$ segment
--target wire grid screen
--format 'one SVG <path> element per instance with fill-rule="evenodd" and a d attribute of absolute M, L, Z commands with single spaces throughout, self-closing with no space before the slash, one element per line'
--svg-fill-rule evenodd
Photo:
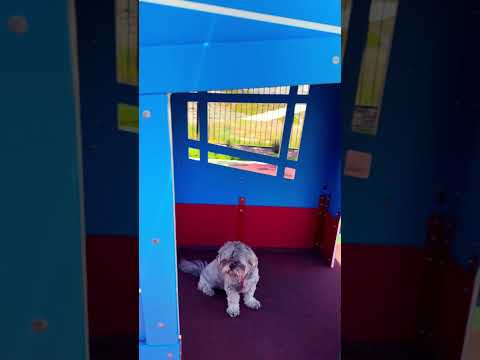
<path fill-rule="evenodd" d="M 226 90 L 215 90 L 209 91 L 209 93 L 230 94 L 249 94 L 272 95 L 288 95 L 290 91 L 290 86 L 283 86 L 279 87 L 273 87 L 251 88 L 240 89 Z"/>
<path fill-rule="evenodd" d="M 262 154 L 277 157 L 279 156 L 280 146 L 282 138 L 287 107 L 287 103 L 241 103 L 219 102 L 208 102 L 208 142 L 214 144 Z"/>
<path fill-rule="evenodd" d="M 297 161 L 299 156 L 299 152 L 304 123 L 307 108 L 307 104 L 297 103 L 294 109 L 294 118 L 293 122 L 290 136 L 288 154 L 287 159 L 290 160 Z"/>
<path fill-rule="evenodd" d="M 356 105 L 360 106 L 377 107 L 380 105 L 383 91 L 391 45 L 393 37 L 398 4 L 398 0 L 372 0 L 369 17 L 369 27 L 366 45 L 363 54 L 362 62 L 356 98 Z"/>
<path fill-rule="evenodd" d="M 308 95 L 309 93 L 310 85 L 299 85 L 298 87 L 297 94 L 300 95 Z"/>
<path fill-rule="evenodd" d="M 198 102 L 194 101 L 188 101 L 187 104 L 187 108 L 188 130 L 188 139 L 191 140 L 200 140 L 199 124 L 198 119 Z"/>
<path fill-rule="evenodd" d="M 116 42 L 116 60 L 117 82 L 124 84 L 134 86 L 138 86 L 137 55 L 137 18 L 137 0 L 115 0 L 115 20 Z"/>
<path fill-rule="evenodd" d="M 279 87 L 271 87 L 255 88 L 251 88 L 228 90 L 216 90 L 208 91 L 209 93 L 228 94 L 248 94 L 271 95 L 289 95 L 290 91 L 290 86 L 283 86 Z M 309 85 L 298 85 L 297 95 L 308 95 L 310 87 Z"/>

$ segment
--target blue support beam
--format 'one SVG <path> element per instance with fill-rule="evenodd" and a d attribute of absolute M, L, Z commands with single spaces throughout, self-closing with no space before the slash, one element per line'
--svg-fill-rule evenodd
<path fill-rule="evenodd" d="M 146 345 L 163 346 L 175 344 L 179 341 L 179 328 L 177 290 L 177 274 L 175 236 L 175 221 L 173 183 L 173 170 L 171 136 L 169 113 L 169 100 L 167 95 L 149 95 L 140 97 L 140 121 L 139 126 L 140 146 L 139 161 L 140 189 L 139 193 L 140 257 L 140 282 L 145 343 Z"/>

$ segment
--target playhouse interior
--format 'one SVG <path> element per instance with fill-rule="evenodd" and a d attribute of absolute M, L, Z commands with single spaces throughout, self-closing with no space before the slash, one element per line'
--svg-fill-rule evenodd
<path fill-rule="evenodd" d="M 241 317 L 231 320 L 225 312 L 225 298 L 220 292 L 212 299 L 197 291 L 194 277 L 178 274 L 182 355 L 187 359 L 239 357 L 247 353 L 269 351 L 275 359 L 337 359 L 340 345 L 343 359 L 411 359 L 472 360 L 479 335 L 478 216 L 480 174 L 479 77 L 477 69 L 480 58 L 477 37 L 480 9 L 478 1 L 454 1 L 344 0 L 342 4 L 342 84 L 318 85 L 306 81 L 235 88 L 207 87 L 195 92 L 171 91 L 170 102 L 174 164 L 176 237 L 178 257 L 211 259 L 220 244 L 237 237 L 258 251 L 261 276 L 257 294 L 264 307 L 258 312 L 241 307 Z M 24 14 L 31 23 L 26 34 L 17 20 L 9 22 L 9 32 L 0 33 L 9 51 L 1 58 L 8 64 L 1 67 L 5 97 L 6 132 L 6 155 L 2 204 L 12 220 L 4 223 L 5 248 L 1 265 L 19 276 L 5 278 L 5 309 L 22 308 L 20 318 L 14 310 L 5 314 L 6 348 L 32 357 L 83 359 L 88 343 L 91 359 L 130 359 L 139 356 L 139 126 L 137 2 L 132 0 L 109 0 L 99 2 L 75 1 L 75 9 L 67 9 L 67 2 L 49 8 L 40 2 Z M 78 65 L 79 95 L 73 91 L 71 70 Z M 74 122 L 76 95 L 80 100 L 80 126 Z M 233 0 L 206 0 L 201 2 L 232 5 Z M 74 27 L 64 20 L 68 12 L 74 15 Z M 236 5 L 256 7 L 256 2 L 244 0 Z M 82 269 L 84 238 L 87 278 Z M 25 88 L 36 97 L 26 104 Z M 45 52 L 45 38 L 53 47 Z M 254 124 L 264 129 L 251 132 Z M 88 328 L 83 316 L 88 309 Z M 34 61 L 33 71 L 24 71 Z M 224 35 L 217 27 L 214 36 Z M 68 38 L 74 28 L 75 39 Z"/>
<path fill-rule="evenodd" d="M 321 198 L 328 196 L 329 201 L 327 225 L 334 230 L 324 234 L 335 240 L 339 209 L 339 136 L 338 87 L 304 85 L 177 94 L 171 95 L 171 111 L 176 212 L 176 237 L 179 258 L 213 260 L 219 247 L 227 241 L 238 238 L 254 248 L 259 258 L 261 280 L 256 294 L 263 304 L 261 311 L 252 311 L 242 306 L 240 316 L 235 323 L 225 313 L 225 294 L 221 291 L 213 299 L 205 296 L 196 289 L 196 278 L 179 274 L 180 323 L 184 356 L 191 357 L 196 353 L 209 353 L 214 359 L 230 352 L 232 336 L 242 345 L 229 357 L 237 359 L 247 358 L 253 350 L 259 358 L 281 358 L 292 352 L 303 358 L 335 358 L 340 349 L 340 261 L 334 259 L 333 246 L 327 256 L 317 244 L 323 239 Z M 292 331 L 296 340 L 291 342 Z"/>
<path fill-rule="evenodd" d="M 316 248 L 322 195 L 329 195 L 328 228 L 333 230 L 340 207 L 340 177 L 342 182 L 342 356 L 414 357 L 435 353 L 445 359 L 460 358 L 471 296 L 466 290 L 471 288 L 474 250 L 469 244 L 471 194 L 458 199 L 454 193 L 472 194 L 475 176 L 468 154 L 475 153 L 475 132 L 470 130 L 474 100 L 468 97 L 468 84 L 461 72 L 465 58 L 445 54 L 462 53 L 463 28 L 447 26 L 450 22 L 472 24 L 474 5 L 445 5 L 433 19 L 430 15 L 433 1 L 414 4 L 374 0 L 365 2 L 343 1 L 343 54 L 341 96 L 337 85 L 289 84 L 292 86 L 245 89 L 213 89 L 201 92 L 175 93 L 170 96 L 174 161 L 178 257 L 212 259 L 216 246 L 238 236 L 258 250 L 262 276 L 257 294 L 266 306 L 257 313 L 244 308 L 233 329 L 225 313 L 225 298 L 220 294 L 211 299 L 196 291 L 194 278 L 179 273 L 180 322 L 184 356 L 215 343 L 210 351 L 218 355 L 231 346 L 229 335 L 240 336 L 247 346 L 234 352 L 248 351 L 248 346 L 270 350 L 277 355 L 292 351 L 335 354 L 338 348 L 338 313 L 340 262 L 330 269 L 329 256 Z M 91 11 L 88 6 L 77 3 L 82 102 L 88 269 L 93 276 L 89 279 L 90 334 L 95 350 L 101 355 L 116 351 L 107 344 L 125 340 L 135 350 L 138 313 L 136 295 L 138 264 L 138 192 L 138 109 L 136 73 L 127 65 L 130 60 L 101 45 L 116 41 L 117 47 L 135 47 L 136 13 L 131 9 L 123 14 L 115 13 L 112 0 Z M 285 126 L 281 140 L 277 132 L 262 145 L 245 137 L 253 122 L 268 123 L 269 137 L 280 120 Z M 457 224 L 458 236 L 442 249 L 430 240 L 450 236 L 444 230 L 449 222 L 462 217 L 464 221 Z M 290 148 L 289 126 L 304 121 L 299 149 Z M 88 25 L 87 16 L 103 19 L 102 31 L 93 31 Z M 296 117 L 295 104 L 307 104 L 304 118 Z M 105 264 L 113 247 L 119 267 Z M 433 258 L 447 268 L 429 267 L 426 259 Z M 348 156 L 354 157 L 361 166 L 348 168 Z M 451 116 L 461 117 L 465 121 L 452 125 Z M 297 161 L 285 159 L 299 150 Z M 451 178 L 452 169 L 465 176 Z M 266 116 L 281 113 L 280 119 Z M 471 105 L 458 108 L 458 102 Z"/>

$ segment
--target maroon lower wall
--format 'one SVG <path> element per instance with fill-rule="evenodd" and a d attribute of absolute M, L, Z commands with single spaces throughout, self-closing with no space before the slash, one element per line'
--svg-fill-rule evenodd
<path fill-rule="evenodd" d="M 138 242 L 135 237 L 119 236 L 87 236 L 87 286 L 89 329 L 90 337 L 96 338 L 109 337 L 119 337 L 138 336 Z"/>
<path fill-rule="evenodd" d="M 444 281 L 441 294 L 440 309 L 440 315 L 436 330 L 437 335 L 436 348 L 437 358 L 441 360 L 460 359 L 463 345 L 470 308 L 470 304 L 472 297 L 474 288 L 476 264 L 472 263 L 467 269 L 461 267 L 452 256 L 447 263 L 446 277 Z"/>
<path fill-rule="evenodd" d="M 298 208 L 255 206 L 246 206 L 241 209 L 236 205 L 216 205 L 176 204 L 176 227 L 177 245 L 182 246 L 219 246 L 228 241 L 238 239 L 239 229 L 239 224 L 243 222 L 243 240 L 253 247 L 302 248 L 309 248 L 314 247 L 318 224 L 318 209 L 312 208 Z"/>
<path fill-rule="evenodd" d="M 421 281 L 423 258 L 423 253 L 419 248 L 402 246 L 383 246 L 342 244 L 342 337 L 345 341 L 358 342 L 362 341 L 377 342 L 394 342 L 411 341 L 416 337 L 416 310 Z"/>

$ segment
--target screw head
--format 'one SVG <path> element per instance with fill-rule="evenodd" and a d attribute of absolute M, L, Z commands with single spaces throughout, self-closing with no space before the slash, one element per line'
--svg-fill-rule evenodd
<path fill-rule="evenodd" d="M 28 30 L 28 23 L 25 17 L 23 16 L 10 16 L 8 20 L 8 30 L 11 32 L 18 34 L 23 34 L 27 32 Z"/>
<path fill-rule="evenodd" d="M 170 352 L 168 353 L 167 354 L 167 358 L 172 359 L 173 358 L 173 354 L 174 353 Z"/>
<path fill-rule="evenodd" d="M 340 63 L 340 59 L 339 56 L 333 56 L 332 61 L 332 63 L 336 65 Z"/>
<path fill-rule="evenodd" d="M 158 328 L 165 328 L 166 326 L 166 324 L 162 322 L 158 322 L 157 325 Z"/>
<path fill-rule="evenodd" d="M 48 326 L 48 321 L 43 319 L 36 319 L 32 321 L 32 330 L 38 333 L 38 332 L 42 332 L 46 330 Z"/>
<path fill-rule="evenodd" d="M 158 245 L 159 243 L 159 239 L 153 239 L 152 242 L 154 245 Z"/>
<path fill-rule="evenodd" d="M 144 110 L 142 113 L 143 118 L 146 118 L 147 119 L 151 117 L 151 112 L 148 110 Z"/>

